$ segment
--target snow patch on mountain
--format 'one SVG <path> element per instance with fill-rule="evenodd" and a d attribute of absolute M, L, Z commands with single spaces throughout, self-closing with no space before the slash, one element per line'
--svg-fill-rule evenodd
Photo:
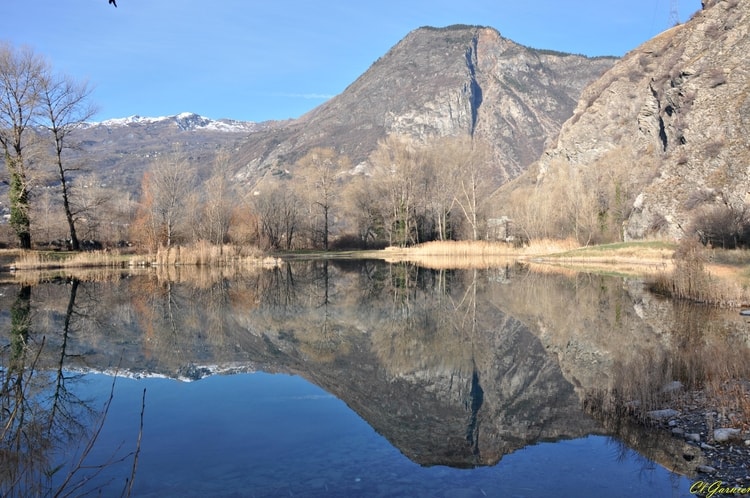
<path fill-rule="evenodd" d="M 257 130 L 257 123 L 253 122 L 240 121 L 227 119 L 215 120 L 193 113 L 185 112 L 173 116 L 151 117 L 144 117 L 137 115 L 121 118 L 111 119 L 99 122 L 88 122 L 86 127 L 102 126 L 112 128 L 116 127 L 164 125 L 168 126 L 175 125 L 181 130 L 186 131 L 202 130 L 203 131 L 213 131 L 229 133 L 234 133 L 251 132 Z"/>

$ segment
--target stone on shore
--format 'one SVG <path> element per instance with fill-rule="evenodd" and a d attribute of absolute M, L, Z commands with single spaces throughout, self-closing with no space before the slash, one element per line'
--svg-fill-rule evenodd
<path fill-rule="evenodd" d="M 720 428 L 713 431 L 713 438 L 715 442 L 726 442 L 730 440 L 739 438 L 741 433 L 740 429 L 732 428 Z"/>
<path fill-rule="evenodd" d="M 664 409 L 660 410 L 655 410 L 647 412 L 647 416 L 652 419 L 659 421 L 668 420 L 668 419 L 679 415 L 680 413 L 679 411 L 672 409 Z"/>

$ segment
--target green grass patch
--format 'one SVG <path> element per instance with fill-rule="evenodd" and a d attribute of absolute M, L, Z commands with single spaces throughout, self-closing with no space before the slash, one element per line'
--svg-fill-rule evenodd
<path fill-rule="evenodd" d="M 547 257 L 596 257 L 626 253 L 631 253 L 634 255 L 655 251 L 663 251 L 670 252 L 676 249 L 677 245 L 673 243 L 662 241 L 636 241 L 632 242 L 622 242 L 589 246 L 558 253 L 551 254 Z"/>

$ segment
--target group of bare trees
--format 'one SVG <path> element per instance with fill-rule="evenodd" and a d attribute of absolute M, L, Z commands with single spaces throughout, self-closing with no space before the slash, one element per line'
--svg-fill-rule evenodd
<path fill-rule="evenodd" d="M 650 171 L 652 175 L 657 169 L 657 162 L 646 157 L 637 157 L 622 148 L 615 148 L 601 158 L 597 168 L 580 168 L 560 160 L 551 160 L 547 175 L 540 181 L 517 187 L 507 201 L 508 212 L 529 239 L 558 239 L 571 238 L 582 244 L 622 241 L 624 237 L 623 224 L 629 217 L 636 197 L 647 180 L 649 173 L 644 174 L 639 171 Z M 638 162 L 642 167 L 637 170 L 629 166 Z"/>
<path fill-rule="evenodd" d="M 7 171 L 7 178 L 5 182 L 9 185 L 10 225 L 22 248 L 31 248 L 31 229 L 33 190 L 43 185 L 49 175 L 54 175 L 59 183 L 62 209 L 68 226 L 68 236 L 71 247 L 76 250 L 80 248 L 76 222 L 88 206 L 78 201 L 72 182 L 72 176 L 78 168 L 66 153 L 76 146 L 71 136 L 75 129 L 92 116 L 96 110 L 89 103 L 91 88 L 85 83 L 79 83 L 55 72 L 46 60 L 27 48 L 17 49 L 8 44 L 0 44 L 0 141 Z"/>
<path fill-rule="evenodd" d="M 382 140 L 369 159 L 367 167 L 352 169 L 349 159 L 329 148 L 314 148 L 293 166 L 290 174 L 267 183 L 256 193 L 253 204 L 259 223 L 259 236 L 268 248 L 289 249 L 296 247 L 314 247 L 326 249 L 343 246 L 368 247 L 380 244 L 405 246 L 430 240 L 479 239 L 484 237 L 485 206 L 492 187 L 488 146 L 468 137 L 449 137 L 420 142 L 410 137 L 391 135 Z"/>
<path fill-rule="evenodd" d="M 239 189 L 232 181 L 231 163 L 227 154 L 221 153 L 211 162 L 206 178 L 202 178 L 196 166 L 180 155 L 178 150 L 170 154 L 158 156 L 143 175 L 139 197 L 129 234 L 132 239 L 149 250 L 154 250 L 160 247 L 170 247 L 202 240 L 218 246 L 231 242 L 253 242 L 245 236 L 237 235 L 242 231 L 234 230 L 241 223 L 247 225 L 253 218 L 240 215 L 248 208 Z M 250 231 L 245 227 L 244 233 Z"/>
<path fill-rule="evenodd" d="M 488 149 L 483 142 L 467 137 L 444 137 L 422 142 L 399 136 L 389 136 L 381 142 L 371 157 L 372 173 L 358 178 L 355 189 L 353 210 L 357 233 L 383 237 L 389 244 L 403 246 L 433 240 L 465 239 L 476 240 L 486 236 L 483 229 L 487 213 L 486 204 L 493 185 Z"/>
<path fill-rule="evenodd" d="M 32 248 L 32 236 L 42 244 L 53 242 L 73 250 L 83 249 L 82 239 L 98 239 L 113 242 L 132 239 L 150 248 L 201 239 L 220 244 L 228 241 L 230 224 L 240 205 L 231 180 L 231 163 L 227 155 L 219 154 L 206 178 L 198 178 L 196 171 L 179 153 L 157 157 L 144 176 L 141 190 L 134 197 L 112 190 L 98 182 L 95 175 L 82 166 L 85 157 L 75 134 L 95 113 L 96 109 L 90 102 L 91 88 L 64 75 L 56 73 L 46 60 L 26 47 L 18 49 L 8 44 L 0 44 L 0 139 L 6 171 L 0 178 L 7 186 L 9 215 L 4 231 L 9 227 L 21 248 Z M 92 246 L 99 247 L 99 240 Z"/>

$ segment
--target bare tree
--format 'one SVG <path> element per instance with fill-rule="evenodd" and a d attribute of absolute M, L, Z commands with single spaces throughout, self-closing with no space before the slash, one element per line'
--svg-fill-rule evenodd
<path fill-rule="evenodd" d="M 300 225 L 300 207 L 299 200 L 293 192 L 285 185 L 269 188 L 255 197 L 254 206 L 259 218 L 259 231 L 267 240 L 268 246 L 273 249 L 282 249 L 291 250 L 293 246 L 293 241 L 298 232 Z"/>
<path fill-rule="evenodd" d="M 359 243 L 362 248 L 367 248 L 371 243 L 383 239 L 385 233 L 383 223 L 383 218 L 380 206 L 379 193 L 373 189 L 367 176 L 357 174 L 347 185 L 345 189 L 345 204 L 355 227 Z"/>
<path fill-rule="evenodd" d="M 164 245 L 168 250 L 186 231 L 186 223 L 188 219 L 188 206 L 195 191 L 194 172 L 192 167 L 185 161 L 179 158 L 175 153 L 166 157 L 160 157 L 155 160 L 151 167 L 144 175 L 142 186 L 142 198 L 140 208 L 140 217 L 152 245 Z"/>
<path fill-rule="evenodd" d="M 445 240 L 453 238 L 457 222 L 450 220 L 456 206 L 457 189 L 460 185 L 460 166 L 466 154 L 466 139 L 454 137 L 443 137 L 432 142 L 429 147 L 425 174 L 427 182 L 426 208 L 435 219 L 436 237 L 440 240 Z"/>
<path fill-rule="evenodd" d="M 384 207 L 383 211 L 389 238 L 389 243 L 404 246 L 414 243 L 419 242 L 416 211 L 418 200 L 418 185 L 423 179 L 425 155 L 414 141 L 406 137 L 390 135 L 378 144 L 378 148 L 371 155 L 370 161 L 373 166 L 373 187 L 378 188 Z"/>
<path fill-rule="evenodd" d="M 78 177 L 70 190 L 70 196 L 74 201 L 72 205 L 73 213 L 76 223 L 79 240 L 86 239 L 103 239 L 112 240 L 103 233 L 103 227 L 111 224 L 114 212 L 110 209 L 114 203 L 117 195 L 112 189 L 105 186 L 99 176 L 94 173 L 87 173 Z M 82 241 L 81 246 L 85 248 Z"/>
<path fill-rule="evenodd" d="M 456 163 L 455 167 L 458 174 L 457 191 L 455 199 L 471 229 L 471 240 L 478 240 L 482 205 L 490 192 L 491 179 L 488 158 L 490 157 L 488 144 L 468 138 L 464 140 L 457 142 L 458 152 L 453 158 Z"/>
<path fill-rule="evenodd" d="M 350 162 L 346 156 L 338 155 L 332 148 L 314 148 L 297 163 L 297 169 L 295 175 L 301 177 L 303 181 L 300 187 L 304 189 L 312 205 L 320 209 L 323 218 L 322 227 L 314 230 L 320 233 L 324 249 L 327 251 L 329 247 L 329 239 L 331 220 L 331 212 L 340 196 L 339 174 L 349 168 Z"/>
<path fill-rule="evenodd" d="M 73 208 L 71 202 L 70 179 L 70 173 L 79 169 L 75 166 L 71 166 L 63 156 L 65 151 L 75 146 L 70 139 L 70 135 L 86 121 L 94 115 L 96 110 L 88 101 L 92 90 L 86 83 L 80 84 L 65 76 L 58 76 L 47 73 L 40 80 L 40 96 L 41 104 L 44 114 L 42 124 L 49 132 L 54 144 L 55 163 L 57 176 L 60 182 L 63 207 L 68 225 L 71 248 L 76 251 L 81 249 L 76 228 L 76 217 L 81 211 Z"/>
<path fill-rule="evenodd" d="M 17 50 L 7 44 L 0 44 L 0 145 L 3 149 L 5 161 L 9 176 L 10 192 L 10 222 L 19 240 L 21 247 L 25 249 L 31 248 L 30 218 L 29 213 L 30 186 L 27 159 L 27 147 L 33 138 L 32 125 L 39 112 L 40 94 L 40 82 L 48 67 L 46 61 L 28 48 Z"/>
<path fill-rule="evenodd" d="M 228 241 L 228 236 L 234 209 L 237 202 L 236 192 L 230 180 L 231 170 L 231 163 L 229 157 L 226 153 L 220 153 L 214 161 L 211 175 L 204 184 L 202 189 L 204 193 L 202 214 L 198 229 L 198 236 L 214 244 L 221 245 Z"/>

